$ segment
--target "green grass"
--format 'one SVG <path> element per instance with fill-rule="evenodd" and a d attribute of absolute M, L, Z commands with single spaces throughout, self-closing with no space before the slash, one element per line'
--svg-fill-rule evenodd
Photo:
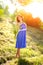
<path fill-rule="evenodd" d="M 16 39 L 15 35 L 13 31 L 14 30 L 12 24 L 8 22 L 3 21 L 3 22 L 0 23 L 0 64 L 3 65 L 43 65 L 43 32 L 39 30 L 29 26 L 28 28 L 27 35 L 27 42 L 26 40 L 27 44 L 26 43 L 27 47 L 23 49 L 22 48 L 20 52 L 21 58 L 17 59 L 19 58 L 15 58 L 15 56 L 17 49 L 15 47 L 16 43 Z M 7 61 L 8 61 L 8 62 L 7 63 Z"/>

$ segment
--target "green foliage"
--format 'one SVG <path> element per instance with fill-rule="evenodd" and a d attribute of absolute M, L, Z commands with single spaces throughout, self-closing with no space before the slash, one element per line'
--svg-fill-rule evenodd
<path fill-rule="evenodd" d="M 16 38 L 18 31 L 18 26 L 17 25 L 13 25 L 13 31 Z"/>
<path fill-rule="evenodd" d="M 13 57 L 14 59 L 14 56 L 7 56 L 6 59 L 8 60 L 12 60 Z"/>
<path fill-rule="evenodd" d="M 42 36 L 43 33 L 41 31 L 37 30 L 30 27 L 29 27 L 29 30 L 27 32 L 28 32 L 27 37 L 26 37 L 28 40 L 27 40 L 27 47 L 23 49 L 22 48 L 20 54 L 21 55 L 21 58 L 20 59 L 16 60 L 15 55 L 16 54 L 16 48 L 15 47 L 16 44 L 15 44 L 16 43 L 16 37 L 15 36 L 18 34 L 18 30 L 19 29 L 17 25 L 14 24 L 13 26 L 9 21 L 9 20 L 8 21 L 4 21 L 0 23 L 0 55 L 1 57 L 0 57 L 0 64 L 2 64 L 3 65 L 3 63 L 7 62 L 8 61 L 10 60 L 11 62 L 9 63 L 9 65 L 17 65 L 18 64 L 18 65 L 43 65 L 43 43 L 42 42 L 43 42 L 43 40 L 42 40 L 42 42 L 40 40 L 43 39 L 43 36 Z M 39 41 L 40 41 L 40 44 Z M 31 33 L 33 33 L 31 34 Z M 36 33 L 34 34 L 34 33 Z M 40 39 L 38 40 L 38 39 Z M 14 59 L 12 60 L 12 59 Z M 30 32 L 30 33 L 29 32 Z M 3 58 L 3 59 L 2 59 Z M 6 64 L 5 64 L 6 65 Z"/>
<path fill-rule="evenodd" d="M 30 60 L 32 61 L 26 59 L 20 58 L 18 61 L 18 65 L 41 65 L 43 64 L 39 61 L 38 60 L 34 61 Z M 34 60 L 35 60 L 35 59 L 34 58 Z"/>
<path fill-rule="evenodd" d="M 2 9 L 0 9 L 0 17 L 4 15 L 4 10 Z"/>
<path fill-rule="evenodd" d="M 18 10 L 16 9 L 15 11 L 11 16 L 12 21 L 13 23 L 16 19 L 17 13 L 18 15 Z"/>
<path fill-rule="evenodd" d="M 39 51 L 40 49 L 41 54 L 43 54 L 43 47 L 42 46 L 38 46 Z"/>
<path fill-rule="evenodd" d="M 10 63 L 8 62 L 9 64 L 7 64 L 7 65 L 43 65 L 43 32 L 39 31 L 38 29 L 35 29 L 36 28 L 30 27 L 28 28 L 28 31 L 27 31 L 28 34 L 27 34 L 28 37 L 26 38 L 27 39 L 27 47 L 25 49 L 21 49 L 21 52 L 20 52 L 21 58 L 18 59 L 17 58 L 15 58 L 16 51 L 17 51 L 15 47 L 16 44 L 16 37 L 18 33 L 18 30 L 19 29 L 18 26 L 14 24 L 12 24 L 9 22 L 8 16 L 9 16 L 9 12 L 8 12 L 8 6 L 5 7 L 5 8 L 2 7 L 2 5 L 0 5 L 0 65 L 2 64 L 3 65 L 3 63 L 5 63 L 10 60 L 11 62 Z M 15 11 L 14 13 L 11 15 L 11 21 L 12 21 L 12 23 L 14 22 L 16 23 L 15 21 L 16 21 L 16 17 L 18 13 L 18 10 Z M 41 24 L 41 27 L 43 29 L 43 25 Z M 5 20 L 2 19 L 5 18 Z M 39 44 L 39 42 L 41 43 Z M 4 65 L 6 65 L 6 64 L 4 64 Z M 12 60 L 13 59 L 13 60 Z M 16 59 L 17 59 L 17 60 Z"/>
<path fill-rule="evenodd" d="M 4 14 L 8 16 L 9 16 L 8 6 L 7 5 L 4 9 Z"/>
<path fill-rule="evenodd" d="M 40 25 L 40 29 L 43 30 L 43 22 L 41 22 Z"/>
<path fill-rule="evenodd" d="M 4 7 L 6 8 L 2 7 L 2 5 L 0 5 L 0 17 L 4 17 L 2 16 L 6 17 L 4 16 L 9 16 L 8 6 Z"/>
<path fill-rule="evenodd" d="M 30 62 L 24 59 L 19 58 L 21 59 L 18 60 L 18 65 L 33 65 L 32 63 L 28 63 Z"/>
<path fill-rule="evenodd" d="M 6 63 L 7 60 L 3 57 L 1 57 L 0 60 L 0 64 L 5 63 Z"/>
<path fill-rule="evenodd" d="M 4 19 L 0 18 L 0 22 L 4 21 L 2 20 Z"/>
<path fill-rule="evenodd" d="M 41 25 L 40 29 L 43 30 L 43 25 Z"/>
<path fill-rule="evenodd" d="M 0 5 L 0 9 L 3 9 L 2 5 Z"/>

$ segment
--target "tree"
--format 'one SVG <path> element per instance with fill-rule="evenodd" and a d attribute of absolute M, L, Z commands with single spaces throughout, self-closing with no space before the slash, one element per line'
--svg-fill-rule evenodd
<path fill-rule="evenodd" d="M 4 15 L 4 10 L 1 4 L 0 6 L 0 17 Z"/>
<path fill-rule="evenodd" d="M 2 5 L 0 5 L 0 9 L 3 9 Z"/>
<path fill-rule="evenodd" d="M 28 25 L 33 27 L 40 28 L 41 19 L 39 17 L 33 18 L 31 13 L 28 13 L 23 10 L 21 10 L 17 13 L 23 16 L 24 20 L 24 22 Z"/>
<path fill-rule="evenodd" d="M 9 14 L 8 7 L 7 5 L 4 9 L 4 14 L 8 16 Z"/>
<path fill-rule="evenodd" d="M 18 15 L 18 10 L 16 9 L 15 11 L 11 16 L 12 21 L 13 23 L 16 19 L 17 13 Z"/>
<path fill-rule="evenodd" d="M 34 18 L 33 23 L 34 21 L 34 25 L 36 28 L 40 28 L 41 19 L 39 17 L 35 17 L 37 18 Z"/>

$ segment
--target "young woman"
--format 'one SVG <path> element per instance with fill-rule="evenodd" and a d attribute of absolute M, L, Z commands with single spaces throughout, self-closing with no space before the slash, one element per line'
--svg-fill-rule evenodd
<path fill-rule="evenodd" d="M 26 25 L 23 21 L 23 17 L 19 15 L 17 17 L 17 23 L 19 26 L 19 30 L 17 35 L 16 46 L 17 50 L 16 57 L 20 57 L 20 50 L 21 48 L 25 48 L 26 46 Z"/>

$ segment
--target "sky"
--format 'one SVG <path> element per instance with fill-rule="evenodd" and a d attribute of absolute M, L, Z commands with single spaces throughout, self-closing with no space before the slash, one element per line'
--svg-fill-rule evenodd
<path fill-rule="evenodd" d="M 36 17 L 40 17 L 40 18 L 43 22 L 43 2 L 37 2 L 37 0 L 35 0 L 26 6 L 22 7 L 24 6 L 22 6 L 17 2 L 15 1 L 17 0 L 14 0 L 16 4 L 16 6 L 13 6 L 15 5 L 11 3 L 10 0 L 1 0 L 4 2 L 4 6 L 8 5 L 9 7 L 9 12 L 12 14 L 16 9 L 16 8 L 20 10 L 23 9 L 27 12 L 30 12 L 34 18 Z"/>

